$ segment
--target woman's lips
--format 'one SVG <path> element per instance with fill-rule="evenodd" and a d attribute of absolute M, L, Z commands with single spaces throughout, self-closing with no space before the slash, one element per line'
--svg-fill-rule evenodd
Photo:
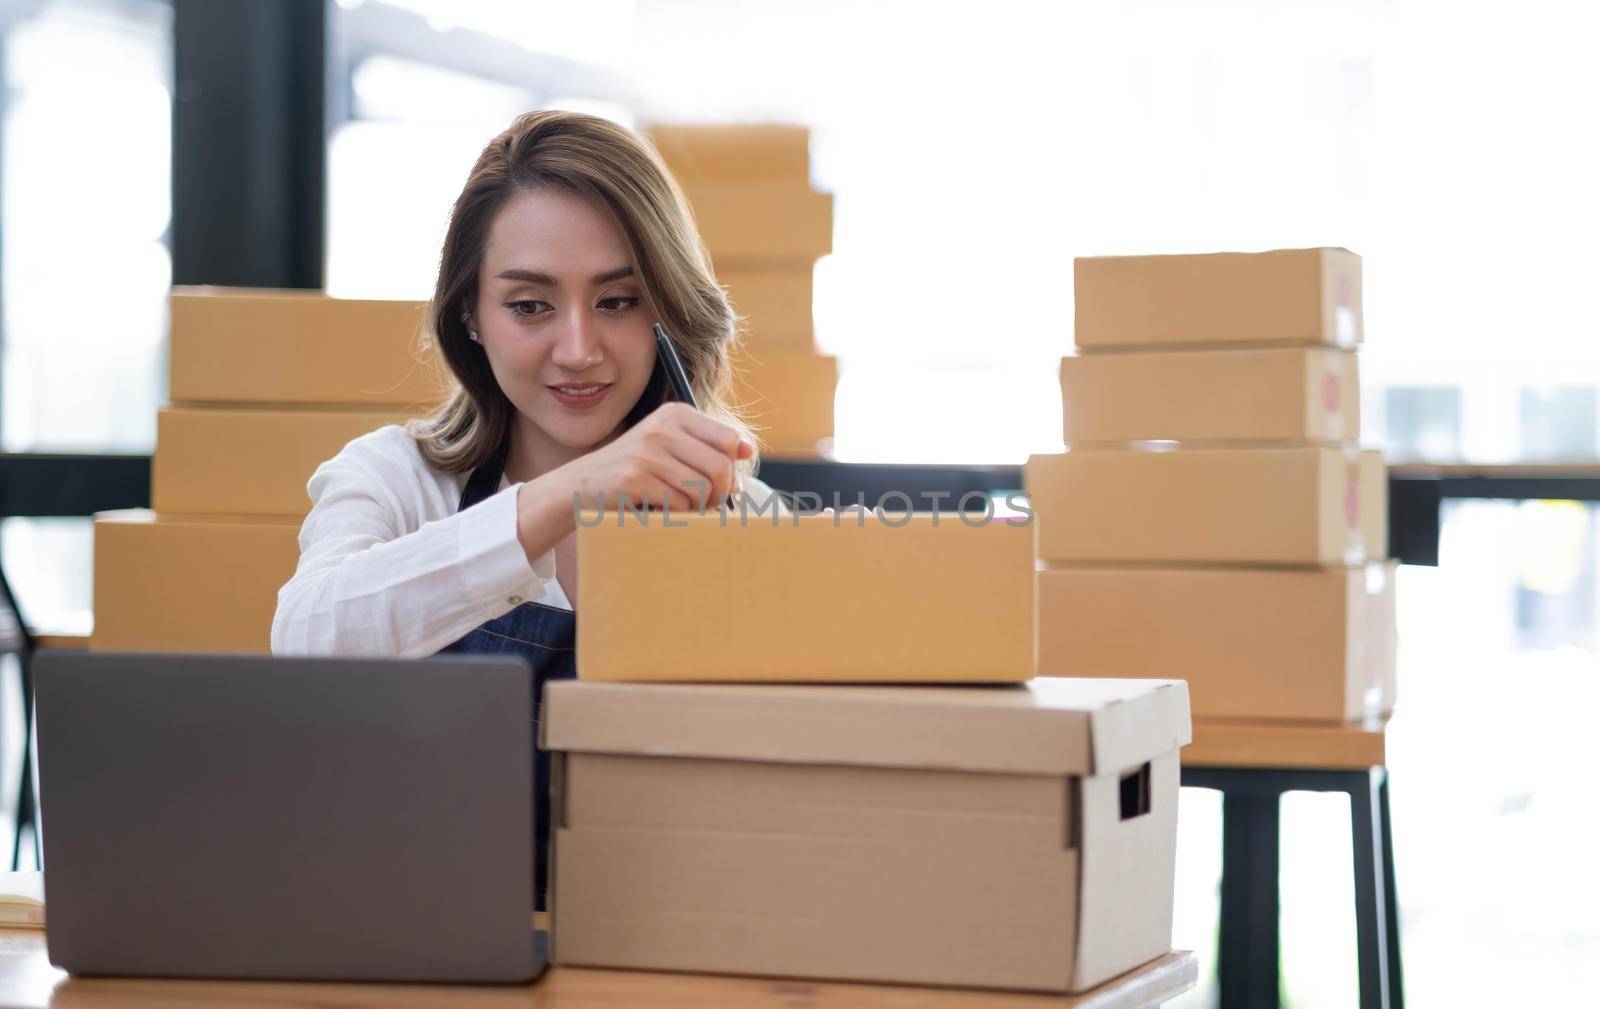
<path fill-rule="evenodd" d="M 567 407 L 583 409 L 592 407 L 600 403 L 607 395 L 611 387 L 611 383 L 570 383 L 566 384 L 548 386 L 556 400 Z"/>

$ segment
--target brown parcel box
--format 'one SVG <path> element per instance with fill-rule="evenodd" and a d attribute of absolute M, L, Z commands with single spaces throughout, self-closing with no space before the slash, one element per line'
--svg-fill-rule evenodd
<path fill-rule="evenodd" d="M 1046 675 L 1171 676 L 1188 680 L 1195 718 L 1354 721 L 1390 714 L 1394 705 L 1396 640 L 1393 562 L 1360 567 L 1307 570 L 1237 568 L 1051 568 L 1038 572 L 1038 670 Z"/>
<path fill-rule="evenodd" d="M 1322 248 L 1261 253 L 1083 258 L 1075 260 L 1076 346 L 1085 349 L 1172 345 L 1276 342 L 1351 347 L 1362 341 L 1361 261 L 1357 255 L 1342 249 Z"/>
<path fill-rule="evenodd" d="M 589 680 L 943 681 L 1023 681 L 1033 674 L 1032 615 L 1032 529 L 999 521 L 971 527 L 955 514 L 762 515 L 732 512 L 665 516 L 618 512 L 584 519 L 578 534 L 579 605 L 578 675 Z"/>
<path fill-rule="evenodd" d="M 742 317 L 745 337 L 755 345 L 774 344 L 809 351 L 813 346 L 813 268 L 809 263 L 786 267 L 734 269 L 719 270 L 718 280 L 727 288 L 735 310 Z"/>
<path fill-rule="evenodd" d="M 288 410 L 243 410 L 170 407 L 160 410 L 153 468 L 152 506 L 157 513 L 303 516 L 310 510 L 307 482 L 319 465 L 335 456 L 353 439 L 406 417 L 403 412 L 304 412 Z"/>
<path fill-rule="evenodd" d="M 831 251 L 833 196 L 811 190 L 806 184 L 763 180 L 684 179 L 684 192 L 691 206 L 700 233 L 718 269 L 759 264 L 807 264 Z"/>
<path fill-rule="evenodd" d="M 736 350 L 731 360 L 734 374 L 732 389 L 733 402 L 742 409 L 767 453 L 785 456 L 816 456 L 822 439 L 831 438 L 834 431 L 834 409 L 837 381 L 837 359 L 805 349 L 745 345 Z"/>
<path fill-rule="evenodd" d="M 1359 437 L 1359 394 L 1356 356 L 1352 352 L 1327 348 L 1254 348 L 1089 354 L 1064 358 L 1060 365 L 1065 441 L 1072 445 L 1158 440 L 1186 442 L 1283 440 L 1337 443 Z"/>
<path fill-rule="evenodd" d="M 333 299 L 320 293 L 203 287 L 176 287 L 171 298 L 170 398 L 173 403 L 244 403 L 382 405 L 406 406 L 436 402 L 444 397 L 434 365 L 418 358 L 418 335 L 424 320 L 424 305 L 418 302 Z"/>
<path fill-rule="evenodd" d="M 1175 451 L 1081 450 L 1031 457 L 1024 473 L 1035 518 L 1039 559 L 1055 562 L 1164 562 L 1322 566 L 1356 564 L 1386 556 L 1387 487 L 1381 454 L 1320 446 L 1180 449 Z"/>
<path fill-rule="evenodd" d="M 657 123 L 645 127 L 650 139 L 673 175 L 681 180 L 703 177 L 740 178 L 758 178 L 806 185 L 810 178 L 809 131 L 806 127 L 778 124 L 723 125 L 702 125 Z"/>
<path fill-rule="evenodd" d="M 298 521 L 290 520 L 158 516 L 145 509 L 96 514 L 94 525 L 94 627 L 89 648 L 101 651 L 268 652 L 278 590 L 292 577 L 298 563 Z"/>
<path fill-rule="evenodd" d="M 1166 952 L 1171 942 L 1179 747 L 1191 738 L 1186 689 L 1171 681 L 1035 679 L 1027 685 L 999 687 L 827 687 L 627 685 L 561 682 L 546 687 L 543 746 L 554 752 L 553 959 L 562 964 L 1080 992 Z"/>

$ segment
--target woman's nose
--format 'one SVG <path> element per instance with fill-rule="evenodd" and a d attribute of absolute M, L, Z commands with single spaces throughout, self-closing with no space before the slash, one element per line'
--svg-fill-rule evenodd
<path fill-rule="evenodd" d="M 555 345 L 552 351 L 552 362 L 562 368 L 576 371 L 585 369 L 600 363 L 604 358 L 596 325 L 586 312 L 562 320 Z"/>

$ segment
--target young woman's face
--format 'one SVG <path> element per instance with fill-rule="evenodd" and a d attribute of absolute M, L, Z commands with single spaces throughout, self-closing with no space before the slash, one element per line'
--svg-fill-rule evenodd
<path fill-rule="evenodd" d="M 498 384 L 520 413 L 548 437 L 568 449 L 585 450 L 605 441 L 635 405 L 651 378 L 655 355 L 652 317 L 644 302 L 642 282 L 633 273 L 628 248 L 606 214 L 584 198 L 558 191 L 542 190 L 517 196 L 496 215 L 488 235 L 472 320 Z"/>

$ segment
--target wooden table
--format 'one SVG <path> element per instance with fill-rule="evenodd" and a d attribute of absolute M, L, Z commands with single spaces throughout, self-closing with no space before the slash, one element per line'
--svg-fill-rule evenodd
<path fill-rule="evenodd" d="M 204 1009 L 246 1007 L 257 1009 L 446 1009 L 533 1007 L 539 1009 L 922 1009 L 1149 1009 L 1191 988 L 1198 978 L 1195 954 L 1176 951 L 1079 997 L 1064 997 L 894 986 L 567 968 L 554 968 L 532 986 L 471 986 L 75 978 L 49 965 L 42 931 L 0 928 L 0 1009 L 88 1008 L 93 1009 Z"/>
<path fill-rule="evenodd" d="M 1194 721 L 1192 744 L 1181 751 L 1181 782 L 1185 786 L 1217 789 L 1223 796 L 1222 882 L 1217 962 L 1220 1001 L 1223 1006 L 1270 1009 L 1279 1005 L 1279 846 L 1281 794 L 1288 791 L 1342 792 L 1350 797 L 1361 1009 L 1404 1009 L 1386 762 L 1386 721 L 1345 725 Z"/>
<path fill-rule="evenodd" d="M 1359 770 L 1386 765 L 1386 722 L 1340 725 L 1214 721 L 1197 719 L 1193 723 L 1192 743 L 1179 752 L 1184 767 L 1254 767 Z"/>

